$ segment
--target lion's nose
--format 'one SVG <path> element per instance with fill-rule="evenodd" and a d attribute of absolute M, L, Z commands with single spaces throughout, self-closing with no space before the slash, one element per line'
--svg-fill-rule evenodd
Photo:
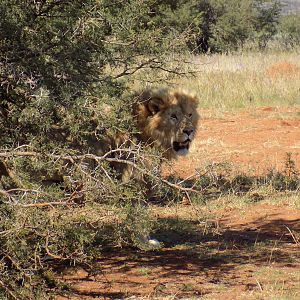
<path fill-rule="evenodd" d="M 189 136 L 191 136 L 189 135 L 193 133 L 193 129 L 184 129 L 183 132 Z"/>

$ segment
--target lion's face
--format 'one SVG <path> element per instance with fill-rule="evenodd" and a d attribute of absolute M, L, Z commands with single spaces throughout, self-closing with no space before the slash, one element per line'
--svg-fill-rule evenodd
<path fill-rule="evenodd" d="M 138 104 L 138 108 L 136 112 L 139 127 L 141 131 L 141 136 L 142 140 L 152 143 L 165 149 L 167 157 L 174 157 L 187 154 L 196 131 L 199 118 L 196 108 L 197 108 L 197 100 L 192 96 L 182 91 L 160 90 L 149 90 L 140 95 L 141 100 Z"/>

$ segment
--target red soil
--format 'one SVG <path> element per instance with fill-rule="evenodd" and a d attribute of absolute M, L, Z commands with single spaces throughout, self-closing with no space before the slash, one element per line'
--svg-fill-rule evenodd
<path fill-rule="evenodd" d="M 273 65 L 266 70 L 266 74 L 271 78 L 276 78 L 282 76 L 288 76 L 299 75 L 300 77 L 300 68 L 296 65 L 288 62 L 282 61 L 284 62 L 280 62 Z"/>
<path fill-rule="evenodd" d="M 192 236 L 180 237 L 187 243 L 193 243 L 193 248 L 185 247 L 177 248 L 167 247 L 159 251 L 151 252 L 140 252 L 136 250 L 125 250 L 117 252 L 104 254 L 102 259 L 97 262 L 89 272 L 80 268 L 70 269 L 61 276 L 61 280 L 68 282 L 71 286 L 72 292 L 70 296 L 60 296 L 55 300 L 104 299 L 197 299 L 203 298 L 216 300 L 249 299 L 273 299 L 265 287 L 272 283 L 277 288 L 280 281 L 280 294 L 288 293 L 292 290 L 296 300 L 300 298 L 300 287 L 298 282 L 300 267 L 299 241 L 296 240 L 296 234 L 300 229 L 300 211 L 268 204 L 254 204 L 246 211 L 236 210 L 220 211 L 215 230 L 215 234 L 204 235 L 204 225 L 200 224 Z M 277 274 L 281 276 L 277 279 L 272 278 Z"/>
<path fill-rule="evenodd" d="M 291 153 L 291 157 L 299 171 L 300 169 L 300 109 L 280 109 L 269 107 L 265 107 L 252 111 L 225 115 L 221 118 L 217 118 L 205 117 L 210 113 L 207 111 L 202 111 L 203 118 L 189 156 L 181 159 L 174 165 L 174 169 L 183 177 L 191 175 L 197 168 L 201 168 L 206 165 L 223 162 L 228 162 L 234 164 L 238 169 L 250 174 L 260 174 L 265 173 L 272 169 L 280 171 L 284 169 L 287 157 L 287 153 Z"/>

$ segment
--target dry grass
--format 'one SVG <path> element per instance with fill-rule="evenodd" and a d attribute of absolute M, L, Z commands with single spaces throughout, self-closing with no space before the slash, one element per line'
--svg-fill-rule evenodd
<path fill-rule="evenodd" d="M 194 61 L 197 65 L 198 72 L 195 78 L 181 81 L 181 84 L 196 92 L 200 97 L 202 107 L 221 110 L 252 107 L 255 106 L 292 106 L 300 104 L 300 52 L 284 53 L 270 54 L 266 53 L 221 55 L 217 55 L 198 57 L 194 58 Z"/>
<path fill-rule="evenodd" d="M 176 61 L 180 61 L 191 62 L 194 70 L 194 76 L 188 76 L 185 78 L 172 78 L 172 74 L 166 74 L 166 79 L 169 84 L 184 87 L 196 93 L 201 100 L 201 108 L 207 108 L 216 109 L 220 111 L 261 106 L 295 106 L 300 104 L 300 51 L 295 50 L 290 52 L 283 52 L 247 53 L 203 55 L 177 58 L 170 58 L 170 60 Z M 154 73 L 147 71 L 137 76 L 139 81 L 134 87 L 144 86 L 145 82 L 152 84 L 159 84 L 153 79 L 158 78 Z M 178 65 L 177 72 L 190 71 L 191 66 L 187 64 L 185 69 Z"/>

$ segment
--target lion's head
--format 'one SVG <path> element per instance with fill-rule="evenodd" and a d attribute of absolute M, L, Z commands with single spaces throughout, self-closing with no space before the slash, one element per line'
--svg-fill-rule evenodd
<path fill-rule="evenodd" d="M 138 100 L 134 108 L 134 114 L 137 120 L 138 127 L 141 133 L 139 138 L 148 143 L 152 143 L 162 148 L 166 151 L 165 156 L 172 158 L 181 155 L 185 155 L 188 153 L 190 145 L 195 135 L 199 118 L 197 111 L 197 99 L 193 96 L 181 90 L 159 89 L 149 89 L 139 94 L 137 98 Z"/>

